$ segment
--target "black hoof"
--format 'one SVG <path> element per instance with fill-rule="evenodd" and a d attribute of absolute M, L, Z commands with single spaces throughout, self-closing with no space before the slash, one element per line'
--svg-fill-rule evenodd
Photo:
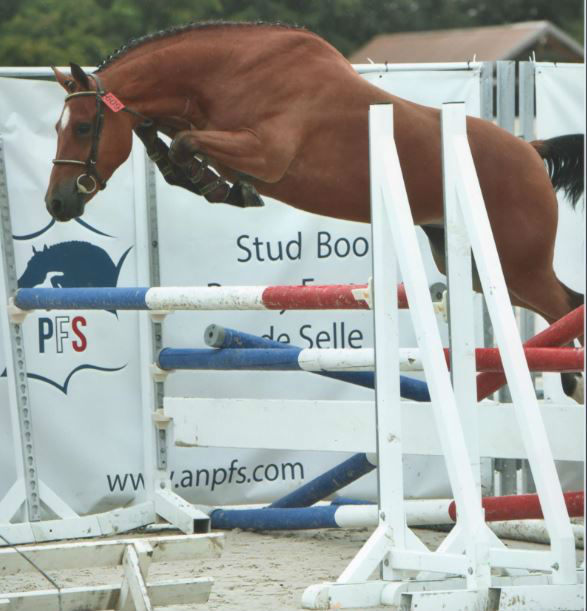
<path fill-rule="evenodd" d="M 242 208 L 253 207 L 260 207 L 264 206 L 264 202 L 255 189 L 250 183 L 238 181 L 232 187 L 227 198 L 226 203 Z"/>
<path fill-rule="evenodd" d="M 561 373 L 561 381 L 564 394 L 575 400 L 578 403 L 582 404 L 584 401 L 584 379 L 582 374 L 578 373 Z"/>

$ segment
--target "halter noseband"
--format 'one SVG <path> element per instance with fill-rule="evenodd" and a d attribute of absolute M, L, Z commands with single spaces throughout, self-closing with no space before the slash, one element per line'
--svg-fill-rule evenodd
<path fill-rule="evenodd" d="M 106 181 L 101 178 L 96 169 L 99 143 L 102 130 L 106 105 L 117 113 L 120 109 L 126 111 L 143 120 L 142 125 L 147 126 L 152 125 L 153 121 L 140 113 L 126 107 L 114 98 L 115 102 L 119 105 L 115 111 L 112 105 L 104 100 L 104 96 L 108 95 L 104 89 L 100 78 L 96 75 L 88 75 L 96 83 L 96 90 L 75 92 L 66 95 L 65 102 L 77 97 L 84 97 L 93 96 L 96 100 L 96 115 L 93 125 L 92 137 L 89 155 L 86 161 L 66 159 L 53 159 L 53 164 L 72 165 L 76 165 L 83 166 L 86 171 L 77 177 L 76 182 L 78 193 L 89 194 L 95 193 L 96 189 L 103 190 L 106 186 Z M 82 184 L 80 180 L 86 177 L 92 179 L 92 187 L 89 189 Z"/>

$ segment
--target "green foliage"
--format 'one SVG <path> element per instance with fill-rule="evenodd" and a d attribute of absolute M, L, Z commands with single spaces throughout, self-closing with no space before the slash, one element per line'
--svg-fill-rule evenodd
<path fill-rule="evenodd" d="M 0 0 L 0 64 L 13 66 L 64 65 L 71 61 L 84 65 L 96 65 L 111 52 L 133 38 L 171 26 L 195 21 L 218 20 L 285 22 L 302 25 L 324 37 L 346 55 L 379 33 L 452 28 L 536 20 L 550 20 L 581 42 L 583 38 L 583 0 L 567 0 L 558 3 L 548 0 L 246 0 Z"/>
<path fill-rule="evenodd" d="M 66 65 L 71 61 L 84 65 L 96 65 L 112 51 L 131 39 L 169 26 L 207 18 L 214 12 L 219 13 L 221 9 L 221 0 L 168 0 L 164 2 L 160 0 L 24 0 L 12 2 L 0 1 L 2 21 L 0 25 L 0 65 L 27 66 Z"/>

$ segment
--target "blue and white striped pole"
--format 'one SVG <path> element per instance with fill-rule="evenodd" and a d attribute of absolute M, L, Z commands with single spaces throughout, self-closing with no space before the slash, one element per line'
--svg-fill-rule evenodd
<path fill-rule="evenodd" d="M 302 348 L 281 342 L 213 324 L 207 327 L 204 332 L 204 339 L 207 345 L 219 349 L 265 349 L 296 350 L 298 355 Z M 320 375 L 368 388 L 374 388 L 373 383 L 373 373 L 369 372 L 314 372 Z M 291 352 L 292 358 L 295 353 Z"/>
<path fill-rule="evenodd" d="M 298 358 L 303 349 L 299 347 L 213 324 L 208 326 L 204 333 L 204 339 L 207 345 L 215 348 L 226 349 L 264 349 L 268 350 L 273 349 L 288 350 L 287 357 L 283 355 L 279 360 L 286 359 L 291 362 L 292 370 L 301 370 Z M 422 381 L 405 376 L 400 376 L 400 389 L 402 397 L 411 400 L 426 402 L 430 400 L 427 384 Z M 337 372 L 311 371 L 314 373 L 368 388 L 374 389 L 374 372 Z M 176 357 L 179 363 L 183 358 L 190 360 L 189 352 L 182 357 L 181 353 L 174 354 L 169 352 L 164 359 L 170 364 Z M 267 352 L 265 354 L 259 353 L 258 357 L 259 361 L 281 355 Z M 216 357 L 216 363 L 220 364 L 226 357 Z M 208 359 L 209 352 L 204 352 L 201 359 Z M 256 354 L 250 352 L 246 355 L 254 359 Z M 236 351 L 229 354 L 238 356 Z M 248 359 L 241 357 L 241 362 Z"/>
<path fill-rule="evenodd" d="M 325 528 L 361 527 L 376 525 L 378 514 L 378 506 L 352 506 L 354 511 L 347 511 L 346 506 L 338 506 L 326 505 L 313 507 L 234 509 L 215 509 L 210 513 L 211 527 L 215 529 L 221 529 L 228 530 L 236 528 L 247 530 L 299 530 Z"/>
<path fill-rule="evenodd" d="M 299 508 L 273 508 L 269 507 L 236 509 L 228 508 L 213 509 L 210 513 L 211 524 L 214 529 L 274 530 L 294 530 L 328 528 L 368 527 L 377 525 L 379 510 L 377 504 L 364 504 L 342 505 L 333 504 Z M 453 499 L 419 499 L 405 501 L 407 526 L 426 526 L 442 524 L 454 524 L 456 516 Z"/>

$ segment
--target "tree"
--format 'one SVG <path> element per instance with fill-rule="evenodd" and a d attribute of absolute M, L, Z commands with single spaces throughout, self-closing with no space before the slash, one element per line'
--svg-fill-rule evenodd
<path fill-rule="evenodd" d="M 96 65 L 111 52 L 134 38 L 173 26 L 194 21 L 217 20 L 284 22 L 302 25 L 324 37 L 346 55 L 377 34 L 398 32 L 475 26 L 544 19 L 551 21 L 583 42 L 583 0 L 567 0 L 557 3 L 547 0 L 319 0 L 193 0 L 0 0 L 0 65 L 30 66 L 54 64 L 63 65 L 71 61 L 85 65 Z"/>
<path fill-rule="evenodd" d="M 3 11 L 8 17 L 0 26 L 0 65 L 29 66 L 66 65 L 71 61 L 84 65 L 96 65 L 112 51 L 133 38 L 174 25 L 207 18 L 214 12 L 220 14 L 221 0 L 200 0 L 196 3 L 190 0 L 145 0 L 141 2 L 134 0 L 23 0 L 16 9 Z"/>

